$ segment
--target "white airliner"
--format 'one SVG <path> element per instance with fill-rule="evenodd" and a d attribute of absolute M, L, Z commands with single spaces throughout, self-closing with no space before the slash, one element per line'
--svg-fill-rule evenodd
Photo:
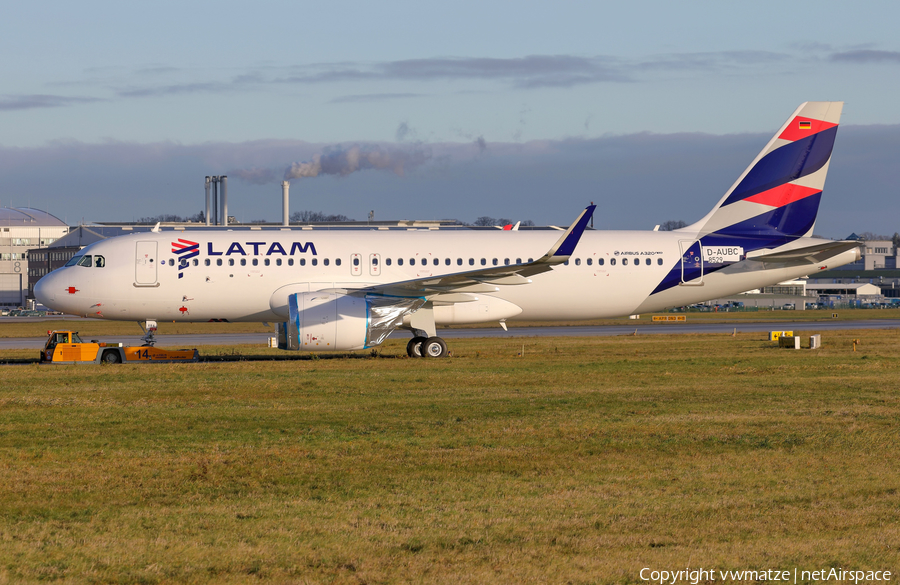
<path fill-rule="evenodd" d="M 814 238 L 812 234 L 843 102 L 806 102 L 796 110 L 712 210 L 695 224 L 673 231 L 586 231 L 594 206 L 587 207 L 565 232 L 546 230 L 521 231 L 435 230 L 402 231 L 281 229 L 209 231 L 157 231 L 118 237 L 88 245 L 65 266 L 39 280 L 34 294 L 43 305 L 67 313 L 114 320 L 157 321 L 278 321 L 280 348 L 313 351 L 355 350 L 379 346 L 396 328 L 412 332 L 408 355 L 438 357 L 448 354 L 445 342 L 437 336 L 436 325 L 501 322 L 507 319 L 550 320 L 593 319 L 651 312 L 751 290 L 858 260 L 858 243 Z"/>

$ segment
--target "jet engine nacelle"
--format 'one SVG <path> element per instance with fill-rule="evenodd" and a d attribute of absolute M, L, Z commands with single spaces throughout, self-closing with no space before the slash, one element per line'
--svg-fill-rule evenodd
<path fill-rule="evenodd" d="M 288 295 L 289 321 L 279 324 L 279 349 L 317 351 L 340 351 L 364 349 L 381 344 L 402 321 L 404 316 L 417 310 L 426 301 L 421 298 L 384 297 L 376 295 L 360 296 L 331 291 L 316 291 Z"/>

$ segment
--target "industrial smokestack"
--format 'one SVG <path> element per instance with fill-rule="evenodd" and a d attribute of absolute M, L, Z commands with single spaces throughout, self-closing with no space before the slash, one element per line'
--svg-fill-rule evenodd
<path fill-rule="evenodd" d="M 211 177 L 206 175 L 205 180 L 206 209 L 205 216 L 206 226 L 210 226 L 210 187 Z"/>
<path fill-rule="evenodd" d="M 289 193 L 290 181 L 282 181 L 283 201 L 283 226 L 289 226 Z"/>
<path fill-rule="evenodd" d="M 218 200 L 218 177 L 215 176 L 211 177 L 212 187 L 212 199 L 213 209 L 214 225 L 219 225 Z"/>
<path fill-rule="evenodd" d="M 223 216 L 223 225 L 228 226 L 228 216 L 227 193 L 227 176 L 222 175 L 220 179 L 222 186 L 222 194 Z"/>

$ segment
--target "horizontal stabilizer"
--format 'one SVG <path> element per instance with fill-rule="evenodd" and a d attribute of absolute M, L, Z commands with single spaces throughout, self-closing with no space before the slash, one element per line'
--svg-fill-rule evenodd
<path fill-rule="evenodd" d="M 767 250 L 760 250 L 746 254 L 748 260 L 770 263 L 794 263 L 801 262 L 818 263 L 847 251 L 860 248 L 863 244 L 856 241 L 835 241 L 776 252 L 771 252 Z"/>

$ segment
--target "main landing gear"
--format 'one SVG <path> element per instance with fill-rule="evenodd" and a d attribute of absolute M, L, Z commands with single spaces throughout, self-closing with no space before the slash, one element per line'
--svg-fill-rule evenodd
<path fill-rule="evenodd" d="M 448 353 L 447 345 L 442 338 L 436 336 L 436 331 L 432 304 L 428 302 L 411 314 L 409 322 L 404 328 L 412 331 L 413 339 L 407 344 L 407 353 L 409 357 L 418 357 L 437 358 L 446 357 Z"/>
<path fill-rule="evenodd" d="M 448 354 L 448 349 L 445 341 L 441 338 L 436 336 L 428 337 L 416 335 L 409 342 L 407 346 L 407 353 L 409 357 L 422 357 L 435 358 L 446 357 Z"/>

